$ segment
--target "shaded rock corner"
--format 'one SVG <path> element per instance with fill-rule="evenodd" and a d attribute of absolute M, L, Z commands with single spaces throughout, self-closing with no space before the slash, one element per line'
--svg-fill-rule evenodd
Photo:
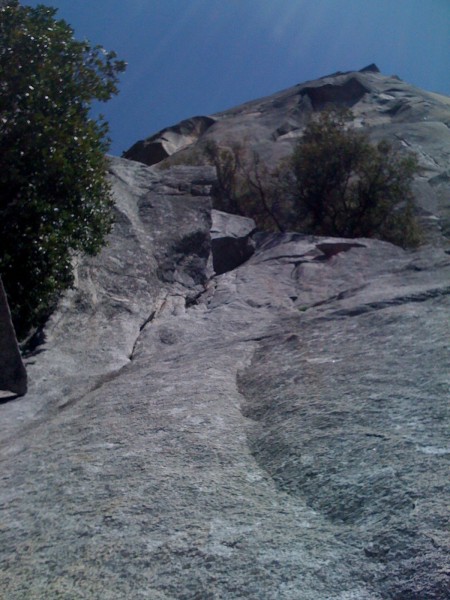
<path fill-rule="evenodd" d="M 211 241 L 211 247 L 213 266 L 216 275 L 220 275 L 236 268 L 249 259 L 253 254 L 255 250 L 255 243 L 252 238 L 252 234 L 256 229 L 255 223 L 252 219 L 230 214 L 213 209 L 212 214 Z"/>
<path fill-rule="evenodd" d="M 3 284 L 0 277 L 0 391 L 7 391 L 21 396 L 27 393 L 27 374 L 18 345 Z"/>

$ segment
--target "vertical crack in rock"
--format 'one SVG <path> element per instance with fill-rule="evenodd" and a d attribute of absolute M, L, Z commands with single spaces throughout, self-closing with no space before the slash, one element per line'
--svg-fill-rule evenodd
<path fill-rule="evenodd" d="M 147 325 L 151 323 L 155 317 L 156 311 L 152 311 L 150 315 L 146 318 L 142 325 L 139 328 L 139 334 L 136 338 L 129 356 L 130 361 L 132 361 L 134 357 L 135 352 L 137 345 L 138 344 L 140 335 Z"/>

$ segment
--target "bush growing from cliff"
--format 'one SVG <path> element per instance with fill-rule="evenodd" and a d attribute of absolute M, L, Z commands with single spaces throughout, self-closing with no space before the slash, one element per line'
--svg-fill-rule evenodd
<path fill-rule="evenodd" d="M 92 101 L 106 101 L 117 92 L 118 73 L 124 71 L 125 63 L 117 60 L 115 53 L 74 39 L 71 27 L 63 21 L 55 19 L 56 10 L 42 5 L 34 8 L 20 6 L 16 0 L 8 0 L 0 9 L 0 271 L 8 297 L 17 333 L 21 338 L 34 326 L 41 324 L 50 313 L 62 291 L 71 285 L 73 279 L 71 261 L 74 252 L 96 253 L 101 247 L 112 223 L 112 201 L 106 177 L 107 124 L 102 118 L 92 119 L 89 114 Z"/>
<path fill-rule="evenodd" d="M 236 143 L 226 147 L 219 146 L 216 142 L 209 140 L 203 149 L 206 160 L 216 168 L 217 177 L 216 200 L 216 208 L 236 214 L 253 218 L 260 229 L 272 231 L 284 231 L 283 220 L 279 213 L 280 186 L 277 178 L 267 167 L 256 152 L 250 152 L 245 145 Z"/>
<path fill-rule="evenodd" d="M 419 243 L 418 227 L 414 217 L 411 183 L 418 167 L 415 156 L 400 156 L 387 141 L 382 141 L 376 146 L 370 143 L 367 135 L 349 126 L 352 116 L 349 111 L 330 109 L 322 112 L 308 124 L 292 155 L 291 166 L 295 180 L 292 201 L 294 227 L 308 233 L 344 237 L 375 237 L 403 246 L 413 246 Z"/>
<path fill-rule="evenodd" d="M 216 194 L 218 205 L 221 209 L 232 213 L 242 215 L 242 208 L 240 200 L 241 177 L 243 153 L 243 147 L 236 142 L 229 147 L 220 147 L 214 140 L 209 140 L 205 145 L 203 149 L 207 162 L 216 168 L 217 181 Z"/>
<path fill-rule="evenodd" d="M 261 229 L 272 231 L 294 230 L 317 235 L 345 237 L 376 237 L 405 247 L 417 245 L 421 239 L 415 217 L 411 184 L 418 167 L 415 156 L 398 154 L 385 140 L 374 146 L 366 134 L 349 126 L 353 117 L 351 111 L 331 108 L 313 117 L 306 127 L 291 156 L 271 171 L 257 154 L 244 145 L 237 144 L 221 147 L 209 141 L 205 150 L 207 160 L 216 167 L 218 178 L 218 207 L 223 210 L 251 217 Z"/>

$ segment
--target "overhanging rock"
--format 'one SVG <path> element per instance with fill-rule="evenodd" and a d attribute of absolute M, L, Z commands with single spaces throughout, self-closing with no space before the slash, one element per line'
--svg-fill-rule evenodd
<path fill-rule="evenodd" d="M 361 82 L 356 75 L 335 83 L 327 83 L 303 88 L 301 95 L 307 95 L 311 101 L 314 110 L 321 110 L 328 105 L 340 105 L 350 107 L 359 102 L 370 89 Z"/>
<path fill-rule="evenodd" d="M 124 158 L 141 162 L 150 166 L 158 163 L 180 150 L 196 142 L 203 133 L 216 122 L 212 117 L 202 116 L 197 116 L 182 121 L 178 124 L 164 129 L 146 139 L 136 142 L 129 150 L 124 153 Z"/>
<path fill-rule="evenodd" d="M 256 227 L 253 219 L 230 214 L 216 210 L 212 210 L 211 247 L 214 271 L 218 275 L 232 270 L 242 264 L 253 255 L 255 248 L 255 244 L 251 237 L 252 232 L 254 232 Z"/>

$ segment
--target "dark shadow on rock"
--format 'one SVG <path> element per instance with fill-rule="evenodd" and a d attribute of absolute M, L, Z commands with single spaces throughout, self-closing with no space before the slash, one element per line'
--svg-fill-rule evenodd
<path fill-rule="evenodd" d="M 252 238 L 255 228 L 255 224 L 253 220 L 249 218 L 226 213 L 221 211 L 213 210 L 212 215 L 211 242 L 211 247 L 214 272 L 218 275 L 228 272 L 236 268 L 248 260 L 253 254 L 255 250 L 255 243 Z"/>
<path fill-rule="evenodd" d="M 307 95 L 310 100 L 314 110 L 322 110 L 327 104 L 335 104 L 350 107 L 354 106 L 365 94 L 371 91 L 365 86 L 355 77 L 350 77 L 342 83 L 328 84 L 303 88 L 301 92 L 302 96 Z"/>
<path fill-rule="evenodd" d="M 213 267 L 216 274 L 219 275 L 232 270 L 236 268 L 245 262 L 253 255 L 255 248 L 253 241 L 249 237 L 243 238 L 224 237 L 212 240 Z"/>
<path fill-rule="evenodd" d="M 12 392 L 18 395 L 24 395 L 27 391 L 27 376 L 17 341 L 3 284 L 0 277 L 0 390 Z"/>
<path fill-rule="evenodd" d="M 41 346 L 45 343 L 46 339 L 44 329 L 44 325 L 35 331 L 24 341 L 19 344 L 23 356 L 27 358 L 35 356 L 41 353 L 47 351 Z"/>
<path fill-rule="evenodd" d="M 363 248 L 367 247 L 363 244 L 354 242 L 327 241 L 316 244 L 317 249 L 321 251 L 325 256 L 326 260 L 342 252 L 346 252 L 354 248 Z"/>

